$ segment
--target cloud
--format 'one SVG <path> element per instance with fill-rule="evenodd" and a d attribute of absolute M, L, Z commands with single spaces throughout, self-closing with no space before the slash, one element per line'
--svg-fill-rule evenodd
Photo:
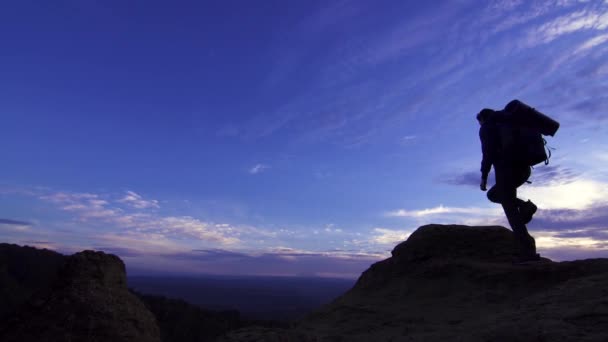
<path fill-rule="evenodd" d="M 406 240 L 413 231 L 414 230 L 397 230 L 382 228 L 373 228 L 372 233 L 371 240 L 375 243 L 382 245 L 390 245 L 392 246 Z"/>
<path fill-rule="evenodd" d="M 133 207 L 138 209 L 155 208 L 160 208 L 157 200 L 143 200 L 142 196 L 132 191 L 126 191 L 126 195 L 120 200 L 117 202 L 125 203 Z"/>
<path fill-rule="evenodd" d="M 437 182 L 449 185 L 455 185 L 460 186 L 462 185 L 479 187 L 481 180 L 481 174 L 479 171 L 475 172 L 471 171 L 472 172 L 468 172 L 451 175 L 446 175 L 440 176 L 437 180 Z M 493 183 L 493 179 L 489 179 L 489 183 Z"/>
<path fill-rule="evenodd" d="M 231 236 L 237 232 L 237 229 L 227 224 L 216 224 L 204 222 L 195 218 L 187 216 L 181 217 L 163 217 L 158 221 L 156 226 L 147 226 L 146 228 L 142 227 L 142 229 L 146 229 L 159 230 L 165 233 L 181 236 L 188 236 L 207 241 L 216 242 L 227 245 L 239 243 L 239 239 L 235 236 Z"/>
<path fill-rule="evenodd" d="M 258 174 L 270 168 L 270 166 L 262 164 L 256 164 L 256 165 L 252 167 L 249 171 L 250 174 Z"/>
<path fill-rule="evenodd" d="M 520 192 L 521 196 L 531 198 L 535 202 L 540 204 L 546 209 L 569 209 L 580 210 L 589 208 L 607 201 L 608 197 L 608 184 L 594 180 L 578 179 L 567 183 L 536 186 L 522 187 Z"/>
<path fill-rule="evenodd" d="M 129 211 L 118 207 L 98 194 L 57 192 L 40 196 L 41 199 L 48 201 L 57 205 L 63 210 L 75 214 L 77 219 L 90 225 L 101 226 L 105 229 L 118 229 L 123 231 L 134 230 L 140 233 L 155 233 L 178 239 L 188 238 L 206 242 L 228 245 L 239 243 L 238 235 L 244 232 L 251 234 L 251 229 L 239 229 L 230 225 L 206 222 L 189 216 L 164 216 L 147 212 Z M 116 201 L 116 203 L 127 204 L 136 211 L 157 206 L 157 201 L 146 201 L 134 192 L 129 191 L 125 197 Z"/>
<path fill-rule="evenodd" d="M 0 218 L 0 225 L 9 225 L 24 226 L 28 226 L 33 225 L 29 222 L 25 221 L 14 220 L 10 219 L 4 219 Z"/>
<path fill-rule="evenodd" d="M 543 165 L 532 170 L 531 177 L 528 179 L 536 186 L 549 186 L 559 184 L 571 183 L 581 177 L 581 173 L 570 168 L 559 165 L 553 165 Z M 443 184 L 461 186 L 469 186 L 478 188 L 481 180 L 481 173 L 478 171 L 472 171 L 448 175 L 443 175 L 438 178 L 436 182 Z M 492 172 L 489 179 L 488 184 L 491 185 L 495 183 L 494 172 Z"/>
<path fill-rule="evenodd" d="M 492 214 L 496 212 L 496 210 L 489 208 L 467 207 L 446 207 L 442 205 L 433 208 L 429 208 L 420 210 L 409 210 L 401 209 L 394 211 L 388 212 L 385 216 L 392 217 L 402 217 L 419 218 L 429 216 L 436 216 L 449 214 L 466 215 L 485 215 Z"/>
<path fill-rule="evenodd" d="M 58 192 L 40 196 L 39 198 L 58 205 L 65 211 L 76 212 L 81 220 L 85 221 L 93 219 L 110 219 L 116 217 L 120 214 L 121 210 L 117 208 L 108 208 L 109 202 L 100 198 L 100 196 L 96 194 L 84 193 L 76 193 Z"/>
<path fill-rule="evenodd" d="M 578 210 L 572 209 L 540 209 L 529 226 L 531 234 L 535 237 L 537 246 L 542 253 L 553 257 L 558 260 L 564 260 L 593 257 L 608 257 L 608 203 Z"/>
<path fill-rule="evenodd" d="M 97 250 L 102 251 L 106 253 L 114 254 L 122 258 L 138 257 L 143 255 L 142 252 L 136 249 L 132 248 L 125 247 L 105 246 L 95 246 L 94 249 Z"/>
<path fill-rule="evenodd" d="M 174 260 L 179 260 L 180 265 L 198 273 L 215 274 L 226 274 L 230 269 L 230 274 L 243 275 L 290 276 L 327 276 L 345 278 L 356 278 L 373 263 L 380 260 L 384 257 L 376 254 L 352 253 L 339 251 L 317 252 L 312 252 L 289 249 L 280 249 L 258 253 L 248 253 L 217 249 L 194 251 L 164 255 L 163 258 Z"/>
<path fill-rule="evenodd" d="M 605 109 L 608 108 L 608 96 L 594 96 L 577 102 L 571 105 L 570 108 L 578 113 L 583 116 L 596 122 L 607 121 L 608 119 L 605 114 Z"/>
<path fill-rule="evenodd" d="M 529 45 L 546 44 L 564 35 L 585 30 L 603 30 L 608 28 L 608 12 L 600 10 L 594 10 L 586 9 L 559 17 L 540 26 L 529 33 L 528 41 Z"/>
<path fill-rule="evenodd" d="M 533 225 L 547 230 L 556 231 L 565 231 L 569 232 L 576 231 L 583 232 L 581 236 L 589 236 L 594 232 L 598 232 L 600 237 L 605 238 L 608 231 L 608 203 L 596 205 L 585 209 L 547 209 L 539 208 L 539 212 L 534 218 Z"/>
<path fill-rule="evenodd" d="M 571 183 L 575 181 L 581 177 L 581 173 L 578 172 L 570 168 L 557 165 L 545 165 L 535 168 L 532 172 L 532 174 L 529 180 L 536 186 L 549 186 L 561 184 L 566 184 Z"/>
<path fill-rule="evenodd" d="M 580 54 L 602 44 L 603 44 L 608 41 L 608 34 L 601 34 L 590 39 L 581 44 L 573 53 L 574 54 Z"/>

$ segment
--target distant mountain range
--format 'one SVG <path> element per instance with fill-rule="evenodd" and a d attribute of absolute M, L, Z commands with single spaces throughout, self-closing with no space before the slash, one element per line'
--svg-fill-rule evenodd
<path fill-rule="evenodd" d="M 354 287 L 330 303 L 299 319 L 286 323 L 245 319 L 236 311 L 209 311 L 180 300 L 140 294 L 128 290 L 124 265 L 118 257 L 100 252 L 85 251 L 66 257 L 50 251 L 4 244 L 0 245 L 0 341 L 261 341 L 506 341 L 608 341 L 608 259 L 594 259 L 557 263 L 547 259 L 526 265 L 512 265 L 514 240 L 511 231 L 503 227 L 481 227 L 430 225 L 420 228 L 404 242 L 395 247 L 390 258 L 373 265 L 361 275 Z M 255 305 L 271 306 L 273 290 L 255 299 Z M 233 288 L 236 299 L 252 286 L 272 289 L 264 281 L 256 285 Z M 149 286 L 166 289 L 169 284 L 157 279 L 146 279 Z M 207 283 L 206 294 L 198 297 L 203 302 L 217 289 Z M 183 279 L 174 284 L 178 293 Z M 133 285 L 146 280 L 140 278 L 132 280 Z M 285 284 L 274 290 L 280 293 Z M 275 307 L 286 309 L 282 304 Z"/>
<path fill-rule="evenodd" d="M 128 277 L 129 287 L 141 293 L 160 295 L 172 298 L 179 298 L 202 308 L 214 310 L 237 310 L 245 318 L 255 320 L 273 320 L 284 321 L 302 318 L 306 314 L 328 303 L 354 286 L 355 280 L 320 278 L 288 277 L 258 277 L 224 276 L 178 277 Z"/>

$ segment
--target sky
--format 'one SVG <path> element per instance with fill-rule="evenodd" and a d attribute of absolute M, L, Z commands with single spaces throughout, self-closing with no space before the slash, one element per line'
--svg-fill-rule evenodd
<path fill-rule="evenodd" d="M 533 200 L 540 209 L 529 227 L 540 253 L 557 261 L 608 256 L 608 1 L 556 0 L 346 1 L 137 1 L 4 1 L 0 6 L 0 241 L 52 249 L 68 254 L 89 248 L 117 254 L 126 262 L 129 274 L 206 274 L 355 277 L 375 262 L 388 257 L 393 247 L 425 223 L 509 226 L 499 206 L 489 202 L 479 187 L 481 151 L 475 115 L 483 108 L 502 109 L 511 99 L 520 99 L 562 123 L 559 132 L 546 140 L 553 149 L 550 164 L 535 167 L 530 184 L 520 188 L 520 197 Z"/>

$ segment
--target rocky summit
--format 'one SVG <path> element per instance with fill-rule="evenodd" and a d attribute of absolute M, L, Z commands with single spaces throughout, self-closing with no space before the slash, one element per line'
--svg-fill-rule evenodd
<path fill-rule="evenodd" d="M 608 341 L 608 259 L 595 259 L 566 262 L 553 262 L 547 259 L 528 265 L 512 265 L 514 242 L 511 230 L 498 226 L 476 227 L 452 225 L 428 225 L 420 228 L 405 241 L 395 247 L 390 258 L 376 263 L 363 273 L 353 288 L 330 304 L 311 314 L 290 329 L 279 329 L 248 328 L 235 331 L 225 336 L 221 341 L 473 341 L 522 341 Z"/>
<path fill-rule="evenodd" d="M 100 252 L 84 251 L 65 258 L 51 292 L 33 296 L 19 313 L 4 321 L 0 327 L 0 340 L 5 342 L 14 341 L 73 341 L 91 341 L 123 341 L 160 342 L 160 333 L 154 317 L 141 301 L 128 290 L 124 263 L 116 256 Z"/>

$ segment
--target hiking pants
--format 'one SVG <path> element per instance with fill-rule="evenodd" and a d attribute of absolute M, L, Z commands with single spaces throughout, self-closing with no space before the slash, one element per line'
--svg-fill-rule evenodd
<path fill-rule="evenodd" d="M 535 239 L 529 235 L 527 228 L 522 219 L 519 208 L 525 202 L 517 197 L 517 188 L 525 183 L 530 175 L 531 171 L 529 166 L 523 166 L 498 164 L 494 166 L 496 178 L 496 184 L 488 191 L 487 196 L 490 201 L 501 204 L 513 232 L 517 248 L 520 255 L 525 256 L 530 256 L 536 253 Z"/>

